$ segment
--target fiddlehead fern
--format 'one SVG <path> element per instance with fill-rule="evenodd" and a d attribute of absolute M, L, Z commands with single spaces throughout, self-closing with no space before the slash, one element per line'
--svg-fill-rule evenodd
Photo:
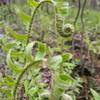
<path fill-rule="evenodd" d="M 14 100 L 17 100 L 16 96 L 17 92 L 16 94 L 18 86 L 24 74 L 32 67 L 38 65 L 36 64 L 40 64 L 41 61 L 36 61 L 32 63 L 27 65 L 26 67 L 19 76 L 16 83 L 14 88 L 13 93 Z"/>
<path fill-rule="evenodd" d="M 30 37 L 34 39 L 35 37 L 35 40 L 44 41 L 44 36 L 45 38 L 46 34 L 51 33 L 57 33 L 55 32 L 56 30 L 56 23 L 55 25 L 56 21 L 56 9 L 55 4 L 51 1 L 42 1 L 42 3 L 41 1 L 35 9 L 32 15 L 31 22 L 30 20 L 28 31 L 27 33 L 29 34 L 29 38 L 31 38 Z M 30 36 L 30 34 L 32 34 L 33 32 L 33 35 Z M 27 40 L 29 41 L 29 39 Z"/>
<path fill-rule="evenodd" d="M 38 9 L 39 9 L 41 5 L 45 3 L 50 4 L 51 4 L 55 7 L 53 2 L 51 1 L 43 1 L 39 3 L 39 4 L 35 9 L 32 15 L 32 17 L 29 25 L 28 34 L 30 34 L 33 22 L 34 19 Z M 56 11 L 54 7 L 54 11 L 56 15 Z"/>
<path fill-rule="evenodd" d="M 74 32 L 74 28 L 73 25 L 69 24 L 64 24 L 63 20 L 64 19 L 59 16 L 57 16 L 56 18 L 56 22 L 57 32 L 61 35 L 59 36 L 65 37 L 69 37 L 71 34 L 72 33 Z"/>

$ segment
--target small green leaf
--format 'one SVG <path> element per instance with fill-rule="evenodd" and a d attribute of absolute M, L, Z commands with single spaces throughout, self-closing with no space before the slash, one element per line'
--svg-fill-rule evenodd
<path fill-rule="evenodd" d="M 72 54 L 68 53 L 64 54 L 63 54 L 62 58 L 63 56 L 63 60 L 64 62 L 70 60 L 72 58 Z"/>
<path fill-rule="evenodd" d="M 35 44 L 35 42 L 32 42 L 27 45 L 25 50 L 26 60 L 30 62 L 34 60 L 33 56 L 32 55 L 32 49 Z"/>
<path fill-rule="evenodd" d="M 0 93 L 3 93 L 7 95 L 7 97 L 11 97 L 12 99 L 12 95 L 11 91 L 12 91 L 10 87 L 8 88 L 0 88 Z M 13 100 L 11 99 L 3 99 L 3 98 L 0 100 Z"/>
<path fill-rule="evenodd" d="M 6 75 L 4 79 L 4 81 L 7 85 L 8 86 L 14 86 L 16 82 L 13 78 L 14 77 L 12 77 L 8 75 Z"/>
<path fill-rule="evenodd" d="M 49 64 L 52 69 L 57 70 L 60 66 L 60 65 L 62 62 L 62 56 L 60 55 L 56 55 L 58 56 L 55 56 L 49 59 Z"/>
<path fill-rule="evenodd" d="M 95 100 L 100 100 L 100 96 L 95 90 L 91 89 L 90 89 L 93 96 Z"/>
<path fill-rule="evenodd" d="M 35 7 L 38 5 L 38 4 L 39 3 L 34 0 L 27 0 L 27 2 L 30 6 Z"/>
<path fill-rule="evenodd" d="M 18 10 L 17 14 L 21 19 L 24 23 L 29 23 L 31 19 L 31 16 L 30 16 L 24 12 L 19 10 Z"/>
<path fill-rule="evenodd" d="M 60 74 L 60 79 L 64 81 L 70 81 L 68 82 L 73 81 L 75 80 L 69 75 L 67 74 Z"/>
<path fill-rule="evenodd" d="M 8 52 L 12 47 L 16 45 L 16 42 L 12 42 L 8 43 L 4 45 L 2 45 L 3 50 L 6 52 Z"/>
<path fill-rule="evenodd" d="M 9 32 L 10 35 L 16 39 L 16 40 L 26 44 L 28 39 L 28 34 L 20 34 L 15 31 L 13 31 L 10 27 L 6 27 L 6 31 Z"/>
<path fill-rule="evenodd" d="M 20 51 L 12 51 L 12 58 L 17 59 L 18 58 L 22 60 L 22 62 L 25 58 L 25 56 L 24 52 Z"/>
<path fill-rule="evenodd" d="M 33 87 L 29 89 L 28 94 L 28 95 L 33 96 L 37 91 L 38 93 L 38 88 L 37 87 Z"/>
<path fill-rule="evenodd" d="M 26 13 L 19 8 L 18 6 L 14 5 L 14 6 L 16 13 L 18 16 L 22 21 L 22 22 L 27 23 L 29 23 L 31 19 L 31 16 Z"/>
<path fill-rule="evenodd" d="M 75 64 L 73 63 L 65 62 L 67 63 L 63 63 L 63 67 L 64 66 L 67 68 L 73 69 L 75 66 Z"/>
<path fill-rule="evenodd" d="M 46 44 L 40 42 L 36 42 L 38 43 L 38 52 L 36 54 L 35 58 L 36 62 L 38 60 L 43 60 L 44 57 L 46 53 L 47 47 L 46 49 Z"/>
<path fill-rule="evenodd" d="M 11 59 L 11 55 L 12 49 L 10 49 L 7 55 L 6 61 L 9 68 L 15 73 L 20 73 L 21 72 L 23 68 L 22 68 L 18 65 L 13 63 L 13 61 Z"/>

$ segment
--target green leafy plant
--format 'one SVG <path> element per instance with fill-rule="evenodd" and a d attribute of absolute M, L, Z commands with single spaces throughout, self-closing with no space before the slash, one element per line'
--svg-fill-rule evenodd
<path fill-rule="evenodd" d="M 85 24 L 85 29 L 82 44 L 84 41 L 86 46 L 82 45 L 82 46 L 86 47 L 86 51 L 83 48 L 83 51 L 80 50 L 79 49 L 78 53 L 81 51 L 81 53 L 84 51 L 84 55 L 80 55 L 82 56 L 78 58 L 73 57 L 77 55 L 77 50 L 71 50 L 76 44 L 65 44 L 69 42 L 72 43 L 74 38 L 72 39 L 72 35 L 76 35 L 76 33 L 81 33 L 82 29 L 80 28 L 81 21 L 78 20 L 76 27 L 72 26 L 75 18 L 77 7 L 72 5 L 70 8 L 70 3 L 66 2 L 67 6 L 64 2 L 56 2 L 49 0 L 38 2 L 35 0 L 27 0 L 26 6 L 20 6 L 15 4 L 11 4 L 14 9 L 12 9 L 14 16 L 10 19 L 9 15 L 5 21 L 5 11 L 7 11 L 7 6 L 0 6 L 0 28 L 4 29 L 3 32 L 0 30 L 0 98 L 7 100 L 16 100 L 20 99 L 35 100 L 77 100 L 77 96 L 79 95 L 81 91 L 84 91 L 84 83 L 83 76 L 86 78 L 87 76 L 85 75 L 82 76 L 76 73 L 77 72 L 80 73 L 84 70 L 81 67 L 83 66 L 88 73 L 87 67 L 92 70 L 92 65 L 97 65 L 93 62 L 95 58 L 92 58 L 91 53 L 94 55 L 100 55 L 100 44 L 99 37 L 95 40 L 96 39 L 91 40 L 91 37 L 87 33 L 93 31 L 95 34 L 95 36 L 98 35 L 100 20 L 99 22 L 99 17 L 100 13 L 97 11 L 86 9 L 84 14 Z M 89 87 L 88 91 L 85 87 L 85 91 L 90 92 L 89 96 L 95 100 L 99 100 L 100 98 L 99 93 Z M 92 60 L 92 62 L 90 66 L 86 64 L 84 60 L 85 52 L 88 57 L 89 55 L 89 61 Z M 74 71 L 78 65 L 79 69 L 77 69 L 74 75 Z M 76 41 L 80 42 L 80 36 Z M 58 0 L 56 1 L 62 1 Z M 96 16 L 96 18 L 93 17 Z M 88 51 L 88 55 L 87 53 L 86 53 Z"/>

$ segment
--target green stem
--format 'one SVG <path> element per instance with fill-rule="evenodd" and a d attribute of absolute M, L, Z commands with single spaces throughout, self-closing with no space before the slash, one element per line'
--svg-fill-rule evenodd
<path fill-rule="evenodd" d="M 23 76 L 28 70 L 29 69 L 33 66 L 38 64 L 42 61 L 35 61 L 32 63 L 27 65 L 26 67 L 19 76 L 16 83 L 14 88 L 13 93 L 14 100 L 16 100 L 16 94 L 18 86 Z"/>

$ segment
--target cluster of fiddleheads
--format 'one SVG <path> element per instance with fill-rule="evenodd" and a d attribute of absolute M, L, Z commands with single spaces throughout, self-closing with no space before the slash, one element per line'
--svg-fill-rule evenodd
<path fill-rule="evenodd" d="M 35 16 L 37 12 L 41 5 L 45 3 L 52 4 L 54 7 L 53 11 L 54 9 L 54 19 L 55 23 L 54 27 L 56 27 L 56 30 L 59 35 L 63 37 L 68 37 L 72 35 L 70 34 L 74 32 L 74 28 L 73 25 L 69 24 L 65 24 L 63 18 L 58 15 L 57 12 L 56 6 L 55 6 L 53 2 L 49 1 L 43 1 L 40 3 L 39 4 L 35 9 L 32 16 L 32 19 L 31 19 L 28 31 L 28 34 L 30 34 L 32 27 L 33 22 L 35 18 Z M 47 10 L 48 10 L 48 9 L 47 8 Z"/>
<path fill-rule="evenodd" d="M 61 18 L 58 14 L 57 16 L 56 7 L 54 6 L 55 19 L 56 23 L 55 23 L 57 30 L 58 34 L 63 37 L 67 37 L 71 36 L 71 33 L 74 33 L 74 29 L 73 25 L 69 24 L 64 24 L 63 18 Z M 20 80 L 21 82 L 22 77 L 24 74 L 25 73 L 26 73 L 29 68 L 35 64 L 33 63 L 29 65 L 28 64 L 27 69 L 26 67 L 20 75 L 15 86 L 13 96 L 14 94 L 14 99 L 16 100 L 16 93 Z M 37 12 L 37 11 L 41 5 L 45 3 L 49 3 L 55 5 L 50 1 L 44 1 L 40 3 L 39 4 L 34 11 L 32 17 L 32 19 L 31 19 L 28 31 L 28 33 L 29 35 L 31 31 L 34 18 Z M 84 25 L 83 18 L 83 13 L 86 2 L 87 1 L 85 0 L 85 2 L 84 2 L 81 14 L 81 17 L 82 25 Z M 79 16 L 81 6 L 80 5 L 80 0 L 79 1 L 79 9 L 77 15 L 75 19 L 74 25 L 75 25 Z"/>

